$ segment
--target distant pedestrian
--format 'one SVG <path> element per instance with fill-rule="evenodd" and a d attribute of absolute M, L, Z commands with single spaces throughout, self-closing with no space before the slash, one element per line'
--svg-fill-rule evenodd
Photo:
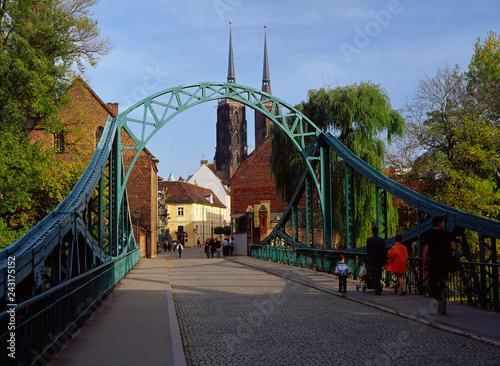
<path fill-rule="evenodd" d="M 424 251 L 423 256 L 423 268 L 424 274 L 428 273 L 430 290 L 430 294 L 438 303 L 438 314 L 446 314 L 447 298 L 447 285 L 448 273 L 444 263 L 447 256 L 451 256 L 456 248 L 453 236 L 448 231 L 444 230 L 445 224 L 444 218 L 440 216 L 436 216 L 432 220 L 433 229 L 423 234 Z"/>
<path fill-rule="evenodd" d="M 229 242 L 229 255 L 232 256 L 233 256 L 234 248 L 235 248 L 234 243 L 234 239 L 232 236 Z"/>
<path fill-rule="evenodd" d="M 183 248 L 183 247 L 181 243 L 180 243 L 177 245 L 179 256 L 180 259 L 182 254 Z"/>
<path fill-rule="evenodd" d="M 221 254 L 221 241 L 217 239 L 216 238 L 215 245 L 217 254 L 217 258 L 220 258 Z"/>
<path fill-rule="evenodd" d="M 347 278 L 351 271 L 350 267 L 345 263 L 345 259 L 343 255 L 339 255 L 339 262 L 336 267 L 335 272 L 335 273 L 338 277 L 339 281 L 339 290 L 337 291 L 341 292 L 346 293 L 346 288 Z"/>
<path fill-rule="evenodd" d="M 222 248 L 223 256 L 226 257 L 229 255 L 229 241 L 225 238 L 222 243 Z"/>
<path fill-rule="evenodd" d="M 167 250 L 167 248 L 168 246 L 166 241 L 163 242 L 164 252 L 168 251 Z"/>
<path fill-rule="evenodd" d="M 385 269 L 390 272 L 393 272 L 396 278 L 395 291 L 396 295 L 398 292 L 398 287 L 401 292 L 400 295 L 406 295 L 404 280 L 406 273 L 407 262 L 408 256 L 407 248 L 402 244 L 402 237 L 399 233 L 395 237 L 395 244 L 390 250 L 388 254 L 389 263 L 385 264 Z"/>
<path fill-rule="evenodd" d="M 366 262 L 369 266 L 372 274 L 373 280 L 373 284 L 375 291 L 375 295 L 382 295 L 382 290 L 381 281 L 382 267 L 385 263 L 387 259 L 387 252 L 385 246 L 385 241 L 378 236 L 379 231 L 377 227 L 372 227 L 372 237 L 368 238 L 366 247 L 367 253 L 367 258 Z"/>
<path fill-rule="evenodd" d="M 197 247 L 200 248 L 201 248 L 201 242 L 199 237 L 197 240 Z"/>
<path fill-rule="evenodd" d="M 210 248 L 211 256 L 213 259 L 216 251 L 216 249 L 215 241 L 212 237 L 210 240 Z"/>
<path fill-rule="evenodd" d="M 205 240 L 205 245 L 204 249 L 205 253 L 207 256 L 207 258 L 210 258 L 210 240 L 207 238 L 206 242 Z"/>

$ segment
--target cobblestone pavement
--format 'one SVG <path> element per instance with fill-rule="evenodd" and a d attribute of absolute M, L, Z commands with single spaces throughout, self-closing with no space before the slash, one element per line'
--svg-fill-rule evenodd
<path fill-rule="evenodd" d="M 188 365 L 335 365 L 499 365 L 500 348 L 468 337 L 451 333 L 319 290 L 222 258 L 206 258 L 200 248 L 185 248 L 181 258 L 172 258 L 167 261 L 168 275 L 172 288 L 186 359 Z"/>

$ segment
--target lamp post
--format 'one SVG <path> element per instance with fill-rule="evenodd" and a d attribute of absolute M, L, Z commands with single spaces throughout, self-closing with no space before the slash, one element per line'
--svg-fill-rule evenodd
<path fill-rule="evenodd" d="M 246 210 L 247 220 L 247 255 L 249 255 L 249 245 L 254 243 L 253 242 L 253 227 L 254 211 L 253 206 L 249 205 Z M 249 239 L 248 233 L 248 229 L 250 229 L 250 237 Z"/>
<path fill-rule="evenodd" d="M 136 241 L 138 245 L 139 243 L 139 225 L 138 227 L 140 216 L 140 210 L 138 209 L 136 209 L 134 216 L 136 220 L 136 230 L 137 232 L 136 237 Z"/>

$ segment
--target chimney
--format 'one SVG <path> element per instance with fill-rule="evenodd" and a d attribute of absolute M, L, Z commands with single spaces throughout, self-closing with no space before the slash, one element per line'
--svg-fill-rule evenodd
<path fill-rule="evenodd" d="M 118 114 L 118 109 L 119 103 L 117 102 L 113 103 L 107 103 L 107 106 L 108 108 L 111 112 L 113 117 L 116 117 Z"/>
<path fill-rule="evenodd" d="M 208 160 L 201 160 L 200 162 L 200 166 L 207 165 L 208 165 Z"/>

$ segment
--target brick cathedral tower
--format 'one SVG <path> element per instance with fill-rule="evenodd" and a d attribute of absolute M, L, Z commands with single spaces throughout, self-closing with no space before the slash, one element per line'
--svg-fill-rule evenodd
<path fill-rule="evenodd" d="M 268 119 L 262 114 L 255 109 L 255 149 L 257 149 L 265 140 L 268 136 L 269 132 L 269 126 L 272 125 L 272 121 Z M 271 90 L 269 68 L 268 62 L 267 47 L 266 31 L 265 30 L 264 49 L 263 74 L 262 85 L 261 90 L 267 94 L 271 94 Z M 264 104 L 269 112 L 272 106 L 272 101 L 264 102 Z M 266 96 L 262 95 L 261 101 L 269 100 Z M 268 27 L 264 25 L 265 29 Z"/>
<path fill-rule="evenodd" d="M 216 142 L 215 162 L 216 168 L 225 178 L 229 180 L 237 169 L 240 164 L 247 156 L 247 126 L 245 105 L 232 100 L 227 99 L 225 100 L 220 100 L 217 107 Z M 227 81 L 230 83 L 235 83 L 235 76 L 232 44 L 231 29 L 230 25 L 229 49 L 228 72 Z"/>

